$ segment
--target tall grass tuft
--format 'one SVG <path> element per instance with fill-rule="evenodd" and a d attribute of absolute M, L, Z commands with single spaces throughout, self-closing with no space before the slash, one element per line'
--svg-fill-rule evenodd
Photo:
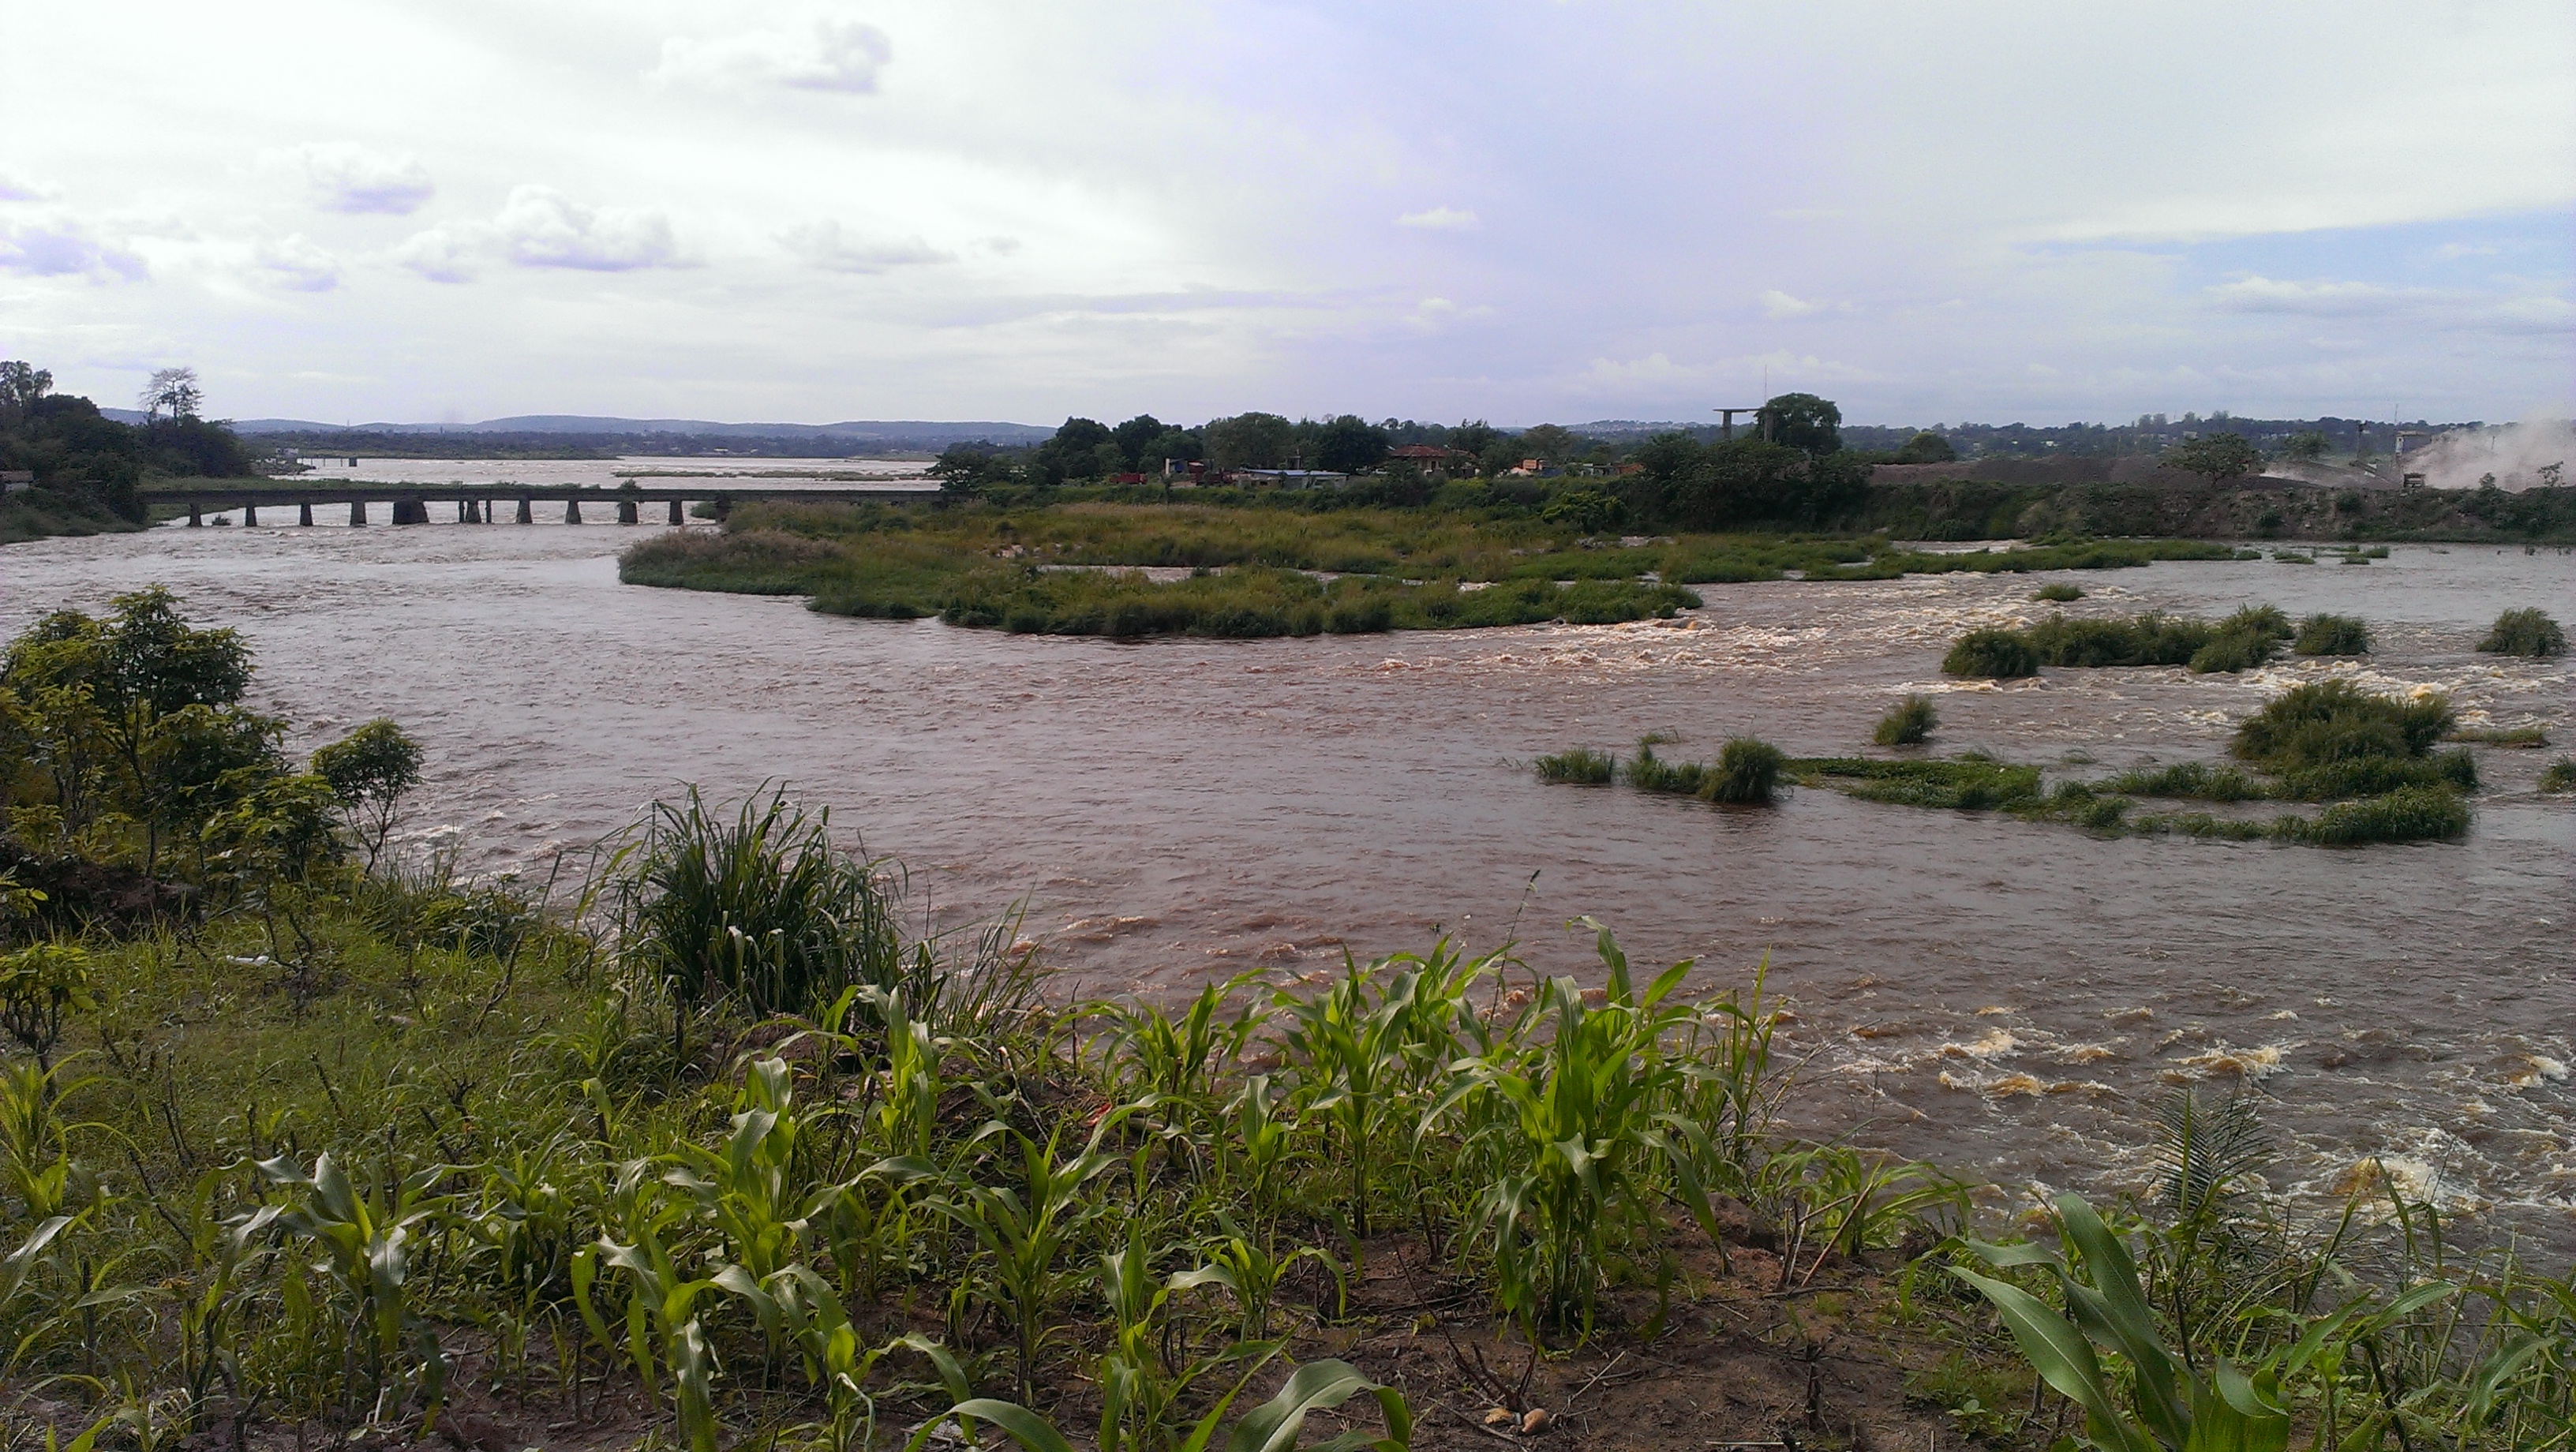
<path fill-rule="evenodd" d="M 2109 790 L 2137 796 L 2185 798 L 2225 802 L 2263 799 L 2273 794 L 2266 785 L 2234 767 L 2214 767 L 2198 762 L 2186 762 L 2160 768 L 2141 768 L 2119 774 L 2105 784 Z"/>
<path fill-rule="evenodd" d="M 2283 839 L 2321 846 L 2347 846 L 2371 843 L 2453 839 L 2466 833 L 2470 822 L 2469 807 L 2455 791 L 2439 786 L 2411 786 L 2364 799 L 2333 804 L 2311 819 L 2285 815 L 2276 825 L 2275 834 Z"/>
<path fill-rule="evenodd" d="M 2005 679 L 2029 677 L 2038 674 L 2041 656 L 2023 634 L 1999 628 L 1980 628 L 1961 636 L 1946 653 L 1941 668 L 1945 675 Z"/>
<path fill-rule="evenodd" d="M 2554 657 L 2565 653 L 2568 647 L 2565 633 L 2559 622 L 2536 607 L 2504 611 L 2497 617 L 2489 633 L 2476 647 L 2478 652 L 2536 659 Z"/>
<path fill-rule="evenodd" d="M 1877 723 L 1873 738 L 1876 744 L 1889 747 L 1918 745 L 1924 743 L 1938 723 L 1937 714 L 1931 700 L 1919 694 L 1909 694 Z"/>
<path fill-rule="evenodd" d="M 1535 765 L 1540 780 L 1547 783 L 1599 785 L 1608 784 L 1615 778 L 1617 763 L 1615 756 L 1585 747 L 1578 747 L 1567 751 L 1538 758 Z"/>
<path fill-rule="evenodd" d="M 2231 747 L 2235 755 L 2281 773 L 2366 757 L 2419 758 L 2454 725 L 2454 715 L 2445 696 L 2404 699 L 2367 692 L 2344 679 L 2298 685 L 2241 723 Z"/>
<path fill-rule="evenodd" d="M 1640 741 L 1636 754 L 1629 760 L 1626 770 L 1628 784 L 1641 790 L 1681 794 L 1699 793 L 1709 769 L 1700 763 L 1669 763 L 1655 754 L 1653 737 Z"/>
<path fill-rule="evenodd" d="M 1737 737 L 1726 742 L 1713 769 L 1707 770 L 1697 793 L 1706 801 L 1733 805 L 1769 805 L 1787 757 L 1777 748 L 1752 737 Z"/>
<path fill-rule="evenodd" d="M 2539 790 L 2545 793 L 2556 794 L 2576 792 L 2576 757 L 2563 757 L 2544 769 L 2539 778 Z"/>
<path fill-rule="evenodd" d="M 2086 591 L 2071 583 L 2053 582 L 2042 586 L 2032 596 L 2033 600 L 2055 603 L 2068 603 L 2086 598 Z"/>
<path fill-rule="evenodd" d="M 2370 653 L 2371 643 L 2367 625 L 2359 617 L 2319 613 L 2310 615 L 2301 621 L 2292 648 L 2300 656 L 2361 656 Z"/>

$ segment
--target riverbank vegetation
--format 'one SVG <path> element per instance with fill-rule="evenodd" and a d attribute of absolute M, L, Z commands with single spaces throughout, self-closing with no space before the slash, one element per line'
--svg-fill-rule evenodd
<path fill-rule="evenodd" d="M 1938 714 L 1930 699 L 1919 694 L 1909 694 L 1879 720 L 1872 735 L 1876 744 L 1885 747 L 1920 745 L 1927 741 L 1938 724 Z"/>
<path fill-rule="evenodd" d="M 1962 635 L 1945 656 L 1942 669 L 1953 676 L 2019 678 L 2037 674 L 2041 667 L 2187 666 L 2196 673 L 2239 672 L 2264 663 L 2294 632 L 2281 612 L 2271 606 L 2249 607 L 2217 622 L 2148 613 L 2125 620 L 2053 616 L 2021 631 L 1986 626 Z"/>
<path fill-rule="evenodd" d="M 198 418 L 195 381 L 184 369 L 154 381 L 160 401 L 144 425 L 130 425 L 106 418 L 88 398 L 53 393 L 51 373 L 19 360 L 0 361 L 0 471 L 22 471 L 32 476 L 31 486 L 0 492 L 0 545 L 49 536 L 118 532 L 142 527 L 148 516 L 141 490 L 149 480 L 164 477 L 234 477 L 252 473 L 253 454 L 226 426 Z"/>
<path fill-rule="evenodd" d="M 824 613 L 903 619 L 937 616 L 955 625 L 1045 634 L 1258 636 L 1454 628 L 1539 622 L 1604 623 L 1668 614 L 1699 604 L 1689 585 L 1783 579 L 1878 580 L 1914 573 L 2137 567 L 2159 559 L 2230 558 L 2229 549 L 2183 541 L 2079 541 L 2004 550 L 1928 553 L 1873 539 L 1738 535 L 1601 536 L 1496 497 L 1482 486 L 1465 486 L 1456 507 L 1412 510 L 1350 506 L 1318 491 L 1171 504 L 1097 501 L 1020 506 L 754 506 L 737 511 L 722 534 L 669 532 L 627 550 L 620 578 L 633 584 L 807 596 Z M 1187 578 L 1154 578 L 1140 570 L 1189 571 Z"/>
<path fill-rule="evenodd" d="M 2242 1188 L 2262 1159 L 2250 1127 L 2208 1141 L 2186 1099 L 2157 1138 L 2182 1189 L 2112 1206 L 2096 1236 L 2089 1207 L 2061 1201 L 2057 1234 L 2002 1250 L 1978 1240 L 1966 1184 L 1923 1164 L 1785 1133 L 1777 1113 L 1794 1088 L 1765 978 L 1635 970 L 1604 930 L 1590 987 L 1450 943 L 1296 980 L 1235 977 L 1180 1003 L 1067 1000 L 1008 920 L 941 934 L 911 925 L 893 865 L 856 860 L 781 792 L 726 806 L 685 796 L 546 881 L 471 881 L 389 844 L 422 761 L 396 725 L 375 722 L 300 768 L 244 702 L 254 664 L 240 640 L 143 591 L 97 620 L 58 612 L 14 643 L 0 672 L 0 842 L 0 1435 L 16 1445 L 921 1448 L 949 1433 L 1035 1448 L 1604 1446 L 1910 1446 L 1963 1434 L 2031 1450 L 2130 1415 L 2164 1419 L 2158 1354 L 2256 1377 L 2264 1417 L 2327 1428 L 2337 1448 L 2567 1446 L 2571 1291 L 2504 1252 L 2467 1257 L 2388 1176 L 2365 1177 L 2343 1222 L 2311 1231 Z M 2114 1299 L 2073 1343 L 2034 1319 L 2091 1291 Z M 2105 1374 L 2068 1380 L 2064 1360 L 2091 1334 Z"/>

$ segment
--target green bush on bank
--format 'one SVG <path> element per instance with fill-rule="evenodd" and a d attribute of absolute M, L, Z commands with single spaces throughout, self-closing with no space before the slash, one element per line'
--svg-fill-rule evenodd
<path fill-rule="evenodd" d="M 2559 622 L 2537 608 L 2523 608 L 2502 612 L 2476 648 L 2478 652 L 2534 659 L 2549 658 L 2566 653 L 2567 638 Z"/>
<path fill-rule="evenodd" d="M 2358 617 L 2320 613 L 2310 615 L 2301 621 L 2292 648 L 2300 656 L 2360 656 L 2370 654 L 2371 644 L 2367 625 Z"/>

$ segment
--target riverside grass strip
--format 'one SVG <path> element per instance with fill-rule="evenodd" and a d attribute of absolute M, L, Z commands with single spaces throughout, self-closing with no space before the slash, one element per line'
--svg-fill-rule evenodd
<path fill-rule="evenodd" d="M 637 545 L 620 558 L 625 583 L 811 597 L 818 612 L 881 618 L 941 617 L 953 624 L 1042 634 L 1267 636 L 1474 627 L 1542 622 L 1613 623 L 1698 607 L 1687 585 L 1786 579 L 1875 580 L 1911 573 L 2128 568 L 2163 559 L 2227 559 L 2232 551 L 2191 541 L 2085 541 L 1956 553 L 1900 550 L 1885 540 L 1753 535 L 1688 535 L 1637 540 L 1586 537 L 1568 526 L 1530 517 L 1394 509 L 1082 503 L 1045 506 L 760 505 L 738 511 L 720 535 L 674 532 Z M 1189 568 L 1191 578 L 1157 582 L 1132 570 Z"/>

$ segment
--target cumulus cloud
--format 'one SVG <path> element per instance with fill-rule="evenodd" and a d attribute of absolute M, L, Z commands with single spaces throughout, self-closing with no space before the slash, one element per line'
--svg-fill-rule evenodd
<path fill-rule="evenodd" d="M 1466 209 L 1454 209 L 1444 205 L 1397 216 L 1396 226 L 1410 229 L 1462 231 L 1477 229 L 1480 224 L 1476 212 Z"/>
<path fill-rule="evenodd" d="M 871 93 L 878 89 L 879 75 L 892 56 L 889 38 L 875 27 L 849 17 L 823 17 L 802 33 L 763 29 L 715 39 L 676 37 L 664 41 L 660 64 L 646 75 L 654 81 L 727 87 L 782 87 L 849 93 Z"/>
<path fill-rule="evenodd" d="M 0 174 L 0 202 L 43 200 L 50 197 L 54 189 L 7 174 Z"/>
<path fill-rule="evenodd" d="M 1763 291 L 1757 297 L 1769 319 L 1779 320 L 1811 314 L 1821 310 L 1821 303 L 1800 299 L 1774 287 Z"/>
<path fill-rule="evenodd" d="M 786 229 L 778 238 L 784 247 L 813 266 L 835 271 L 866 274 L 879 273 L 893 267 L 955 262 L 955 254 L 934 248 L 917 236 L 904 238 L 870 238 L 847 232 L 837 220 L 826 219 Z"/>
<path fill-rule="evenodd" d="M 322 292 L 334 289 L 340 280 L 340 265 L 334 256 L 299 234 L 292 234 L 278 241 L 260 243 L 253 251 L 252 269 L 264 282 L 293 291 Z"/>
<path fill-rule="evenodd" d="M 2277 280 L 2257 275 L 2241 278 L 2208 288 L 2206 294 L 2223 311 L 2341 317 L 2386 315 L 2394 312 L 2411 311 L 2438 295 L 2427 290 L 2394 288 L 2359 282 L 2304 282 Z"/>
<path fill-rule="evenodd" d="M 43 276 L 85 276 L 96 281 L 139 280 L 147 273 L 143 261 L 130 251 L 97 237 L 90 229 L 71 219 L 57 218 L 0 226 L 0 270 Z"/>
<path fill-rule="evenodd" d="M 490 263 L 603 271 L 618 271 L 686 265 L 666 215 L 654 209 L 582 206 L 546 186 L 522 185 L 514 188 L 492 221 L 448 223 L 415 235 L 394 251 L 395 261 L 436 282 L 462 282 Z"/>
<path fill-rule="evenodd" d="M 402 215 L 415 211 L 433 196 L 436 188 L 426 168 L 415 156 L 380 153 L 348 142 L 312 143 L 267 154 L 263 161 L 300 170 L 311 188 L 317 205 L 328 210 L 352 214 L 383 213 Z"/>
<path fill-rule="evenodd" d="M 1493 316 L 1495 311 L 1491 306 L 1482 304 L 1462 305 L 1445 297 L 1425 297 L 1410 313 L 1407 320 L 1416 328 L 1426 331 L 1437 331 L 1455 323 L 1479 320 Z"/>

